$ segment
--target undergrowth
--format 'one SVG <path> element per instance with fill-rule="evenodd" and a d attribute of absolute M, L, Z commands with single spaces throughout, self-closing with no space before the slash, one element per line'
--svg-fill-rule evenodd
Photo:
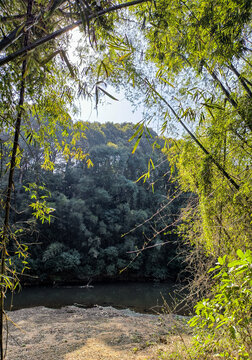
<path fill-rule="evenodd" d="M 223 359 L 230 360 L 239 360 L 252 359 L 252 319 L 251 315 L 252 303 L 252 257 L 250 249 L 245 252 L 238 250 L 235 259 L 228 261 L 227 255 L 218 258 L 217 265 L 208 271 L 213 274 L 214 285 L 211 290 L 211 295 L 197 303 L 195 307 L 195 316 L 190 319 L 188 323 L 193 330 L 193 337 L 192 344 L 186 349 L 183 347 L 172 353 L 161 352 L 159 355 L 160 360 L 176 359 L 211 360 Z"/>

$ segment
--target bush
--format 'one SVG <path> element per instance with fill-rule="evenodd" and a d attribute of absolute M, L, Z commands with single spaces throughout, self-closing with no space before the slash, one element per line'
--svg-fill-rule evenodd
<path fill-rule="evenodd" d="M 247 250 L 245 253 L 238 249 L 236 259 L 228 263 L 226 255 L 218 258 L 218 262 L 216 267 L 210 269 L 209 271 L 215 274 L 213 277 L 216 282 L 212 289 L 212 297 L 204 299 L 196 304 L 195 308 L 196 314 L 189 322 L 190 326 L 194 327 L 196 332 L 194 339 L 194 359 L 209 359 L 213 358 L 236 359 L 251 359 L 252 339 L 251 329 L 252 283 L 252 260 L 251 251 Z"/>

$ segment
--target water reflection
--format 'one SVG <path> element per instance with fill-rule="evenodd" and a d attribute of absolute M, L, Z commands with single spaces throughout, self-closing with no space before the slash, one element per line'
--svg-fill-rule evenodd
<path fill-rule="evenodd" d="M 134 283 L 102 283 L 94 284 L 94 287 L 89 288 L 77 286 L 69 287 L 64 286 L 51 288 L 45 287 L 40 287 L 24 288 L 21 292 L 14 295 L 13 299 L 12 310 L 29 307 L 44 306 L 54 308 L 59 308 L 68 305 L 80 304 L 86 307 L 91 307 L 95 305 L 106 306 L 112 306 L 118 308 L 128 308 L 140 312 L 151 312 L 160 311 L 165 299 L 170 306 L 174 295 L 175 286 L 172 284 Z M 6 304 L 6 309 L 10 310 L 11 297 L 7 295 Z"/>

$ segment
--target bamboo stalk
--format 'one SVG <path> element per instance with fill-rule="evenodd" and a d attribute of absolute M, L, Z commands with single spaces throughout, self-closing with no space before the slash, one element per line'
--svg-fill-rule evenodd
<path fill-rule="evenodd" d="M 4 360 L 3 336 L 4 312 L 4 297 L 5 293 L 4 278 L 6 270 L 5 267 L 5 263 L 7 250 L 7 246 L 9 241 L 9 222 L 11 199 L 12 190 L 13 184 L 14 172 L 16 164 L 16 158 L 18 147 L 22 118 L 24 101 L 25 97 L 25 75 L 27 68 L 27 58 L 25 58 L 22 64 L 22 77 L 19 96 L 18 113 L 15 126 L 15 131 L 10 166 L 8 182 L 7 192 L 5 204 L 5 213 L 3 230 L 2 237 L 1 262 L 1 269 L 0 284 L 1 288 L 0 295 L 0 359 Z M 27 20 L 31 16 L 33 0 L 29 0 L 27 7 Z M 29 29 L 25 35 L 24 42 L 24 46 L 28 46 L 29 36 Z"/>

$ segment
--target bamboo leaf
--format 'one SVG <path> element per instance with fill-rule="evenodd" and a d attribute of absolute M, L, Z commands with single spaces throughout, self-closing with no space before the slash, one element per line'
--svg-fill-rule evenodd
<path fill-rule="evenodd" d="M 162 77 L 160 77 L 160 81 L 161 80 L 170 86 L 174 88 L 174 85 Z"/>
<path fill-rule="evenodd" d="M 44 65 L 52 59 L 58 54 L 62 51 L 60 50 L 58 50 L 54 52 L 47 57 L 45 58 L 41 61 L 40 60 L 40 64 L 43 66 Z"/>
<path fill-rule="evenodd" d="M 95 166 L 94 165 L 90 158 L 89 158 L 86 163 L 87 163 L 88 168 Z"/>
<path fill-rule="evenodd" d="M 80 1 L 76 1 L 77 6 L 80 14 L 81 20 L 83 27 L 83 28 L 86 33 L 86 28 L 89 27 L 88 13 L 87 15 L 84 9 L 84 12 L 83 9 L 79 2 Z"/>
<path fill-rule="evenodd" d="M 143 133 L 141 133 L 136 142 L 132 151 L 132 154 L 134 154 L 136 150 L 141 139 Z"/>
<path fill-rule="evenodd" d="M 118 61 L 122 61 L 126 58 L 130 56 L 132 53 L 130 52 L 127 53 L 121 56 L 118 60 Z"/>
<path fill-rule="evenodd" d="M 4 0 L 0 0 L 0 5 L 4 10 L 6 8 L 6 4 Z"/>
<path fill-rule="evenodd" d="M 138 129 L 132 136 L 128 141 L 129 142 L 131 142 L 139 133 L 141 130 L 143 133 L 143 124 L 140 124 Z"/>
<path fill-rule="evenodd" d="M 210 108 L 222 110 L 224 111 L 225 109 L 221 106 L 217 104 L 202 103 L 202 105 L 203 105 Z"/>
<path fill-rule="evenodd" d="M 98 86 L 96 86 L 95 91 L 95 107 L 97 108 L 98 103 L 99 101 Z"/>
<path fill-rule="evenodd" d="M 97 74 L 97 78 L 98 80 L 100 76 L 102 63 L 101 62 L 98 68 Z"/>
<path fill-rule="evenodd" d="M 104 93 L 104 94 L 108 96 L 112 99 L 116 101 L 120 101 L 112 95 L 102 88 L 98 86 L 96 87 Z"/>
<path fill-rule="evenodd" d="M 16 35 L 17 38 L 21 32 L 22 32 L 25 27 L 25 23 L 21 25 L 20 26 L 17 30 Z"/>
<path fill-rule="evenodd" d="M 107 42 L 107 45 L 111 48 L 115 50 L 123 51 L 127 51 L 128 49 L 128 47 L 124 46 L 119 46 L 121 45 L 114 44 L 111 42 Z"/>
<path fill-rule="evenodd" d="M 41 30 L 45 33 L 48 34 L 48 32 L 46 28 L 38 25 L 36 25 L 36 29 L 37 28 Z"/>
<path fill-rule="evenodd" d="M 106 76 L 109 77 L 109 73 L 107 65 L 102 61 L 101 62 L 101 63 L 106 73 Z"/>
<path fill-rule="evenodd" d="M 65 62 L 68 68 L 72 78 L 76 77 L 75 76 L 73 68 L 67 57 L 66 52 L 63 50 L 62 49 L 60 53 L 62 57 L 62 58 Z"/>
<path fill-rule="evenodd" d="M 50 17 L 55 10 L 66 0 L 54 0 L 51 6 L 50 7 L 49 11 L 46 17 Z"/>
<path fill-rule="evenodd" d="M 143 24 L 142 22 L 141 30 L 144 30 L 145 28 L 146 21 L 146 17 L 144 14 Z"/>
<path fill-rule="evenodd" d="M 144 181 L 145 183 L 148 175 L 148 173 L 146 173 L 142 175 L 135 181 L 138 182 L 143 178 L 144 178 Z"/>
<path fill-rule="evenodd" d="M 152 136 L 148 127 L 146 127 L 146 131 L 151 139 L 154 137 Z M 147 135 L 146 138 L 148 139 Z"/>
<path fill-rule="evenodd" d="M 152 159 L 150 158 L 149 162 L 151 163 L 153 170 L 155 170 L 155 167 Z"/>

